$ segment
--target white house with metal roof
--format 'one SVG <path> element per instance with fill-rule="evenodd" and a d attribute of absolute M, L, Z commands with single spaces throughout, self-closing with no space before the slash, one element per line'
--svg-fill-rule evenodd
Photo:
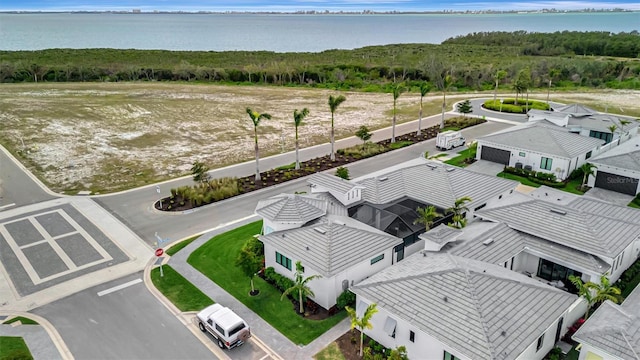
<path fill-rule="evenodd" d="M 477 138 L 478 146 L 476 156 L 477 160 L 485 160 L 503 164 L 507 166 L 545 172 L 554 174 L 558 180 L 564 180 L 576 169 L 586 162 L 590 158 L 600 153 L 604 140 L 582 136 L 570 132 L 565 128 L 550 124 L 544 124 L 540 122 L 534 122 L 513 127 L 496 133 Z"/>
<path fill-rule="evenodd" d="M 488 359 L 542 359 L 566 332 L 568 325 L 573 324 L 584 312 L 587 304 L 578 297 L 499 266 L 483 262 L 446 254 L 424 254 L 417 253 L 354 286 L 351 290 L 357 295 L 356 311 L 362 314 L 369 304 L 376 303 L 378 311 L 371 319 L 372 329 L 365 329 L 364 333 L 389 349 L 405 345 L 409 359 L 460 359 L 465 360 Z"/>
<path fill-rule="evenodd" d="M 597 138 L 603 140 L 607 143 L 614 143 L 623 142 L 627 139 L 636 135 L 638 130 L 638 124 L 631 119 L 627 119 L 613 115 L 604 113 L 600 113 L 595 110 L 580 104 L 571 104 L 557 108 L 552 111 L 532 109 L 527 114 L 529 121 L 547 121 L 559 126 L 567 128 L 571 132 L 584 136 Z M 615 130 L 612 132 L 611 126 L 615 126 Z"/>
<path fill-rule="evenodd" d="M 515 194 L 501 201 L 497 201 L 476 213 L 480 219 L 500 224 L 481 234 L 477 235 L 476 239 L 451 250 L 455 254 L 503 265 L 518 272 L 525 272 L 561 287 L 569 286 L 568 276 L 572 275 L 581 276 L 584 281 L 598 282 L 602 274 L 609 273 L 609 279 L 614 282 L 640 255 L 640 211 L 635 209 L 577 196 L 563 205 L 544 200 L 535 199 L 521 194 Z M 464 229 L 472 235 L 474 223 Z"/>
<path fill-rule="evenodd" d="M 263 218 L 263 234 L 268 234 L 274 231 L 280 231 L 294 228 L 298 228 L 309 222 L 327 214 L 328 202 L 324 199 L 312 196 L 301 194 L 282 194 L 258 201 L 255 213 Z"/>
<path fill-rule="evenodd" d="M 619 305 L 607 300 L 597 309 L 572 337 L 576 341 L 580 343 L 580 351 L 579 360 L 640 360 L 640 287 L 636 287 L 630 295 Z"/>
<path fill-rule="evenodd" d="M 277 273 L 293 278 L 295 273 L 295 262 L 300 261 L 304 268 L 304 276 L 321 275 L 322 277 L 307 284 L 315 293 L 313 300 L 325 309 L 329 309 L 336 304 L 337 297 L 350 286 L 368 277 L 393 264 L 394 247 L 402 244 L 402 239 L 395 237 L 347 217 L 328 215 L 304 227 L 274 232 L 258 237 L 264 243 L 265 266 L 274 268 Z"/>
<path fill-rule="evenodd" d="M 635 137 L 618 146 L 589 160 L 589 162 L 596 166 L 595 172 L 595 176 L 590 176 L 588 186 L 601 188 L 618 192 L 634 196 L 640 192 L 640 137 Z"/>

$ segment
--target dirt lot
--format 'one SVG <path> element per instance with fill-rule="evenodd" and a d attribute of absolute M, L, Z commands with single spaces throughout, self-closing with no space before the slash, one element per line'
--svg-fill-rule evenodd
<path fill-rule="evenodd" d="M 259 140 L 262 157 L 280 152 L 284 141 L 286 151 L 294 148 L 293 109 L 310 108 L 310 115 L 299 129 L 301 146 L 305 147 L 327 141 L 331 118 L 326 99 L 335 91 L 278 87 L 255 87 L 153 83 L 85 83 L 78 84 L 7 84 L 0 86 L 0 142 L 12 152 L 55 191 L 74 193 L 83 189 L 104 193 L 142 185 L 187 174 L 194 160 L 203 161 L 212 168 L 253 159 L 253 125 L 245 111 L 246 106 L 274 117 L 259 126 Z M 390 125 L 392 102 L 390 94 L 345 92 L 346 100 L 336 112 L 336 134 L 338 138 L 352 135 L 361 124 L 375 129 Z M 640 113 L 640 92 L 609 92 L 603 93 L 571 94 L 556 94 L 557 99 L 579 101 L 588 105 L 624 109 L 626 113 Z M 415 120 L 418 112 L 419 93 L 402 94 L 398 101 L 399 122 Z M 425 97 L 425 115 L 438 113 L 440 96 Z M 459 99 L 469 95 L 455 95 Z"/>

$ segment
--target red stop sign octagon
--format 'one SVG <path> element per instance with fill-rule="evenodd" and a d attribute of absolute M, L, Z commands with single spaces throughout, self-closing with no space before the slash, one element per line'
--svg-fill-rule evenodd
<path fill-rule="evenodd" d="M 162 256 L 164 254 L 164 250 L 161 248 L 159 248 L 155 250 L 155 255 L 158 257 Z"/>

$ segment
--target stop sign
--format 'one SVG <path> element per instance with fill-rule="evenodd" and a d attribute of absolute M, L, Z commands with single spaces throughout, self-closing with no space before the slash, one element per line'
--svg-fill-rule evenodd
<path fill-rule="evenodd" d="M 164 252 L 165 251 L 161 248 L 159 248 L 155 250 L 155 255 L 158 257 L 162 256 Z"/>

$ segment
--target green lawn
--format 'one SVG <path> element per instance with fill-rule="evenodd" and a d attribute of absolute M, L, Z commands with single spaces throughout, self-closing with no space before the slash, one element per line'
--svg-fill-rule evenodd
<path fill-rule="evenodd" d="M 179 309 L 184 312 L 189 311 L 198 311 L 209 305 L 215 303 L 211 299 L 177 272 L 170 265 L 163 265 L 163 270 L 164 276 L 160 277 L 160 268 L 158 267 L 151 271 L 151 278 L 155 287 L 161 292 Z"/>
<path fill-rule="evenodd" d="M 444 163 L 460 167 L 465 167 L 469 164 L 464 163 L 466 159 L 471 157 L 475 157 L 475 150 L 466 149 L 459 152 L 458 153 L 459 155 L 455 157 L 448 160 L 444 161 Z M 472 153 L 473 156 L 469 156 L 471 151 Z"/>
<path fill-rule="evenodd" d="M 527 186 L 536 187 L 536 188 L 542 186 L 542 184 L 533 181 L 525 177 L 513 174 L 501 172 L 496 175 L 499 177 L 513 180 L 518 181 L 522 184 Z M 556 189 L 567 192 L 579 195 L 583 195 L 585 193 L 577 189 L 581 186 L 581 179 L 575 179 L 569 181 L 565 186 L 560 188 L 556 188 Z"/>
<path fill-rule="evenodd" d="M 335 341 L 316 354 L 313 358 L 316 360 L 346 360 Z"/>
<path fill-rule="evenodd" d="M 166 250 L 166 254 L 170 256 L 172 256 L 176 253 L 182 249 L 187 246 L 195 240 L 200 237 L 200 235 L 196 235 L 172 246 Z"/>
<path fill-rule="evenodd" d="M 0 360 L 17 360 L 15 359 L 23 360 L 34 359 L 30 352 L 27 346 L 22 337 L 14 337 L 0 336 Z"/>
<path fill-rule="evenodd" d="M 391 143 L 389 144 L 389 148 L 394 150 L 397 149 L 408 146 L 413 145 L 413 142 L 409 141 L 396 141 L 398 142 Z"/>
<path fill-rule="evenodd" d="M 35 321 L 31 319 L 25 317 L 19 316 L 17 316 L 3 322 L 3 324 L 10 324 L 19 321 L 21 321 L 22 324 L 27 325 L 37 325 L 39 324 Z"/>
<path fill-rule="evenodd" d="M 287 300 L 280 301 L 281 293 L 276 289 L 259 277 L 254 278 L 255 287 L 261 292 L 256 296 L 249 296 L 250 286 L 250 281 L 235 265 L 235 260 L 240 249 L 246 241 L 261 232 L 262 222 L 258 221 L 216 236 L 192 253 L 188 259 L 189 263 L 236 298 L 296 344 L 307 344 L 325 332 L 346 317 L 346 312 L 342 311 L 329 319 L 318 321 L 305 319 L 297 315 L 291 303 Z"/>

